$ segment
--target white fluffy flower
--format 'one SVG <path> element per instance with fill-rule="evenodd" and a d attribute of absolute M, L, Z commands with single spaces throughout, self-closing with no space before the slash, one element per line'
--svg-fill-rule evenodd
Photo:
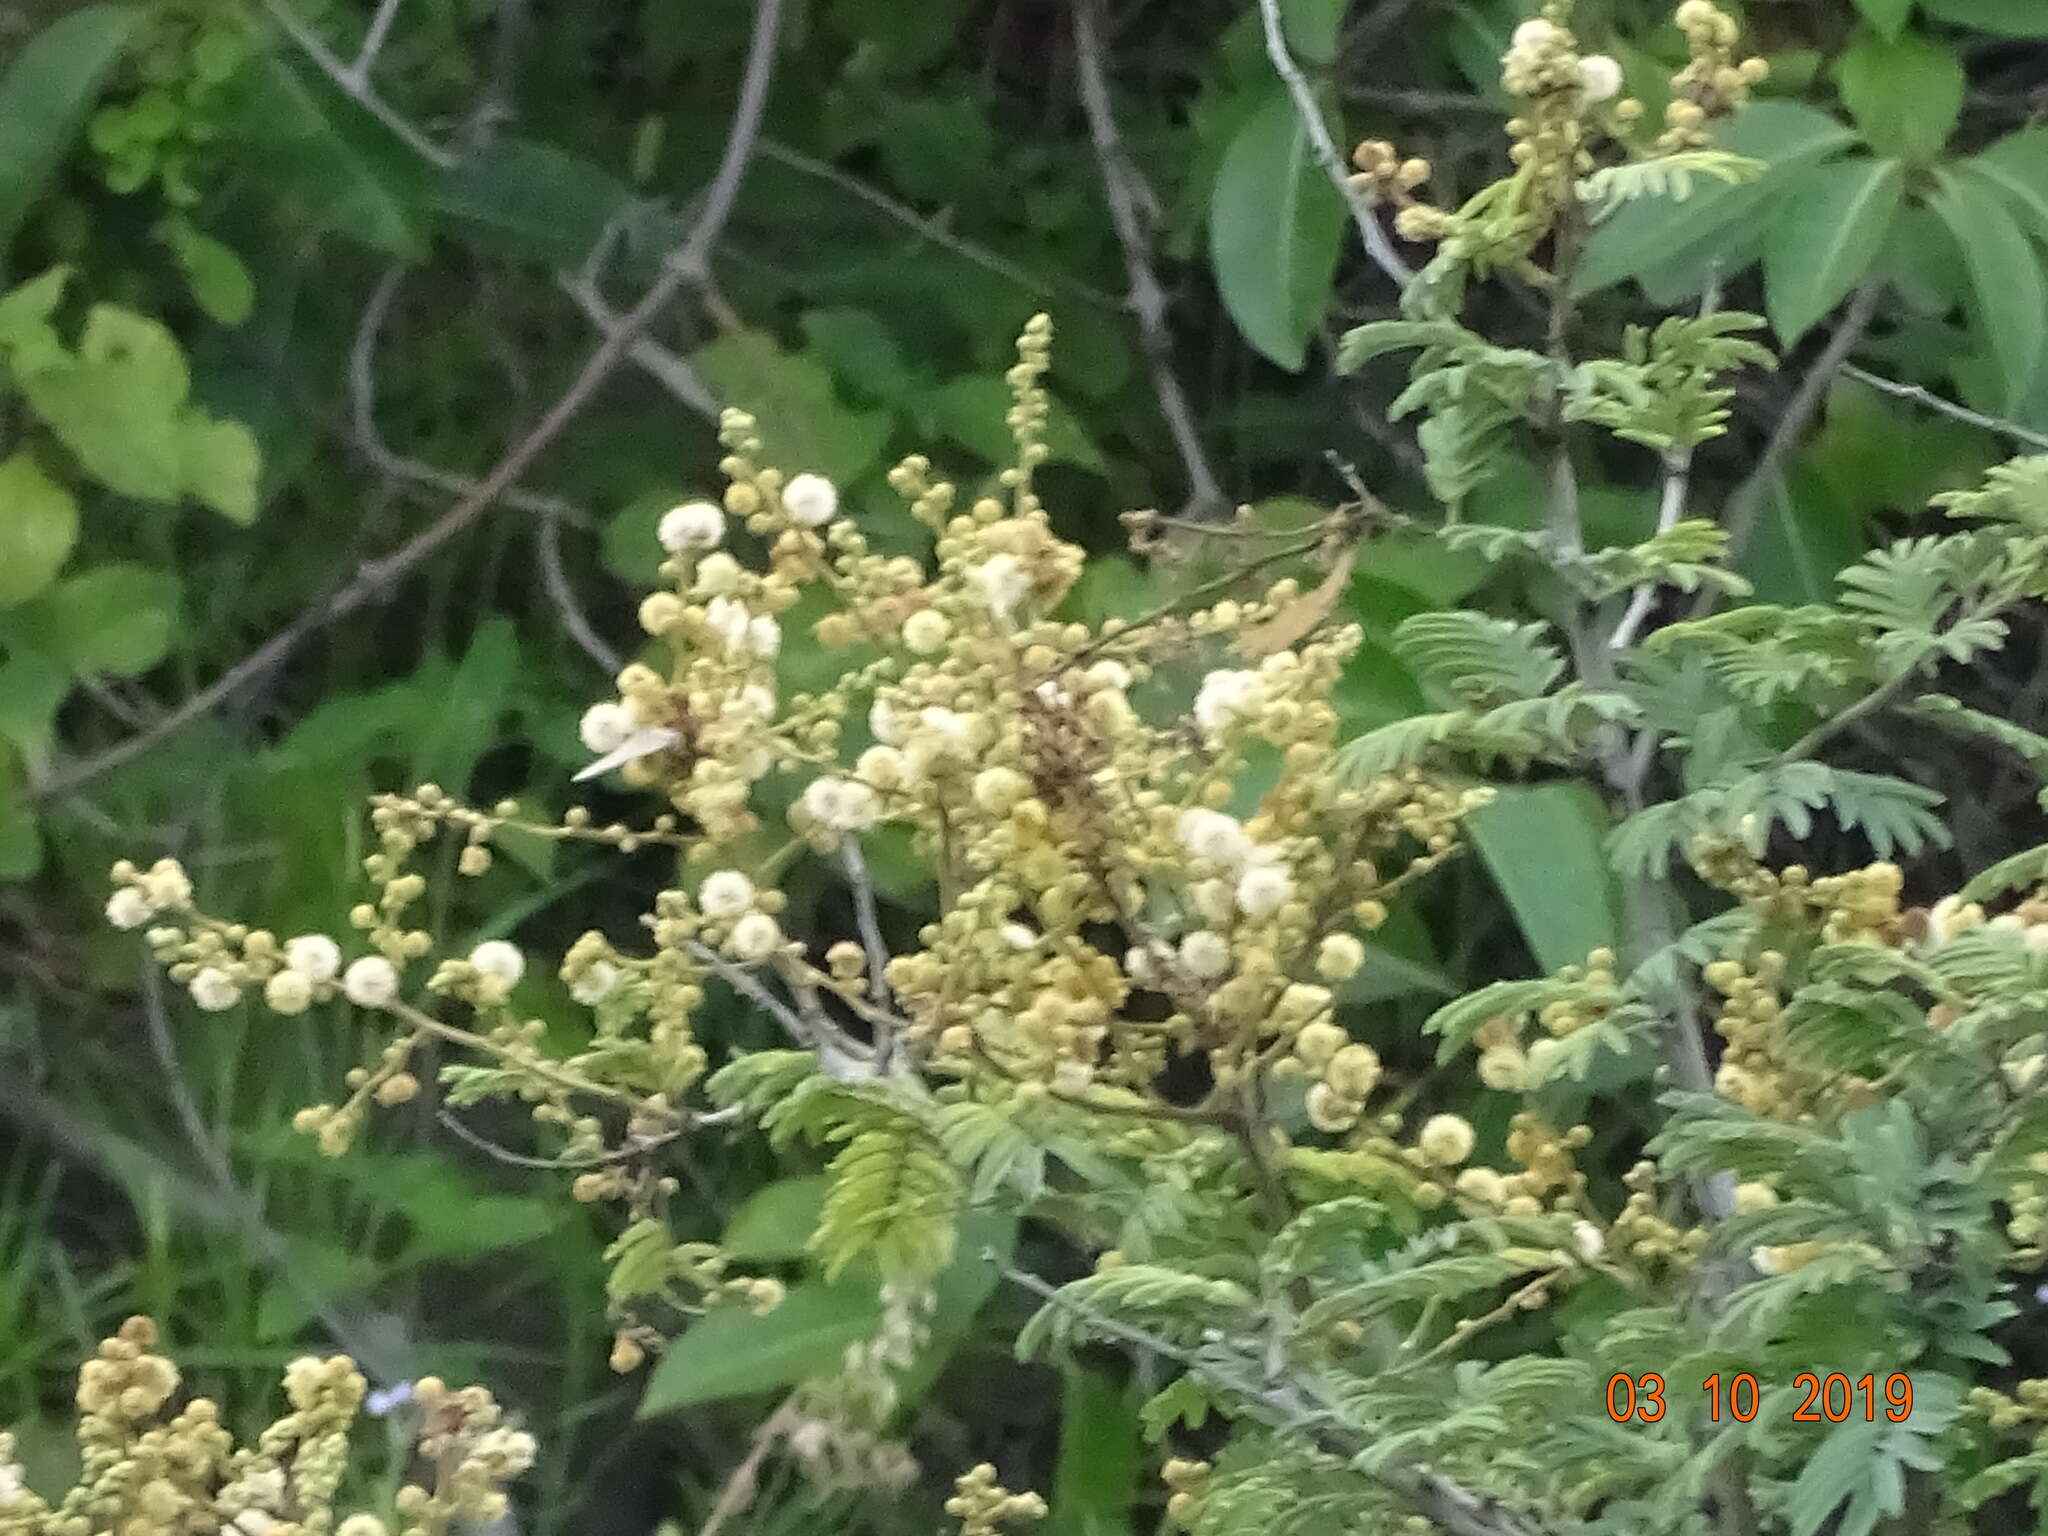
<path fill-rule="evenodd" d="M 637 727 L 631 712 L 623 705 L 615 701 L 593 704 L 582 716 L 578 730 L 584 746 L 593 753 L 604 754 L 616 750 L 631 736 Z"/>
<path fill-rule="evenodd" d="M 619 968 L 608 961 L 598 960 L 586 967 L 570 988 L 571 998 L 580 1005 L 594 1006 L 615 991 L 623 977 Z"/>
<path fill-rule="evenodd" d="M 1278 864 L 1256 863 L 1245 870 L 1239 881 L 1236 894 L 1239 907 L 1253 917 L 1263 917 L 1277 910 L 1293 893 L 1294 883 L 1286 869 Z"/>
<path fill-rule="evenodd" d="M 1239 866 L 1249 855 L 1251 843 L 1237 819 L 1223 812 L 1196 806 L 1182 812 L 1177 829 L 1181 843 L 1197 857 L 1232 868 Z"/>
<path fill-rule="evenodd" d="M 743 569 L 735 558 L 723 551 L 717 551 L 703 557 L 696 568 L 693 591 L 702 596 L 717 596 L 732 593 L 739 584 Z"/>
<path fill-rule="evenodd" d="M 878 698 L 872 702 L 868 717 L 870 729 L 877 742 L 887 745 L 900 746 L 905 738 L 901 718 L 894 708 L 884 699 Z"/>
<path fill-rule="evenodd" d="M 234 1006 L 241 999 L 241 988 L 228 973 L 216 967 L 204 967 L 193 976 L 189 984 L 190 993 L 197 1006 L 206 1011 L 222 1011 Z"/>
<path fill-rule="evenodd" d="M 932 655 L 943 648 L 950 636 L 951 626 L 945 616 L 931 609 L 922 609 L 908 617 L 902 627 L 901 633 L 905 645 L 913 654 Z"/>
<path fill-rule="evenodd" d="M 1200 980 L 1213 980 L 1226 974 L 1230 969 L 1231 955 L 1228 943 L 1219 934 L 1206 930 L 1198 930 L 1189 934 L 1181 941 L 1179 952 L 1181 964 L 1191 975 Z"/>
<path fill-rule="evenodd" d="M 1573 1224 L 1572 1233 L 1574 1244 L 1582 1258 L 1589 1263 L 1597 1260 L 1604 1251 L 1605 1239 L 1599 1228 L 1588 1220 L 1580 1219 Z"/>
<path fill-rule="evenodd" d="M 313 999 L 314 982 L 304 971 L 288 967 L 271 976 L 264 986 L 264 1002 L 275 1012 L 288 1016 L 300 1014 L 309 1007 Z"/>
<path fill-rule="evenodd" d="M 1620 91 L 1623 81 L 1622 68 L 1611 55 L 1593 54 L 1580 58 L 1578 67 L 1582 92 L 1587 103 L 1598 104 L 1614 98 Z"/>
<path fill-rule="evenodd" d="M 743 917 L 734 925 L 728 940 L 728 948 L 739 959 L 750 962 L 765 959 L 772 955 L 782 943 L 782 934 L 779 925 L 774 918 L 764 913 L 752 912 Z"/>
<path fill-rule="evenodd" d="M 723 596 L 712 599 L 705 607 L 705 619 L 708 626 L 719 638 L 729 652 L 739 652 L 748 648 L 749 630 L 753 617 L 745 604 L 730 597 Z"/>
<path fill-rule="evenodd" d="M 1030 577 L 1017 557 L 1008 553 L 998 553 L 972 569 L 967 578 L 979 601 L 1000 619 L 1009 620 L 1032 586 Z"/>
<path fill-rule="evenodd" d="M 365 956 L 351 963 L 341 977 L 343 992 L 351 1002 L 359 1006 L 372 1008 L 387 1005 L 397 996 L 399 985 L 398 973 L 392 963 L 381 956 Z"/>
<path fill-rule="evenodd" d="M 1127 977 L 1136 985 L 1145 986 L 1157 980 L 1157 967 L 1150 949 L 1134 946 L 1126 950 L 1123 960 L 1123 969 Z"/>
<path fill-rule="evenodd" d="M 156 910 L 176 909 L 189 905 L 192 895 L 192 886 L 181 865 L 175 859 L 165 858 L 157 861 L 141 878 L 143 892 Z"/>
<path fill-rule="evenodd" d="M 706 916 L 721 920 L 736 918 L 753 906 L 755 895 L 754 883 L 740 871 L 728 869 L 715 872 L 705 878 L 699 893 L 699 908 Z"/>
<path fill-rule="evenodd" d="M 813 781 L 804 791 L 801 801 L 803 809 L 814 823 L 835 831 L 858 831 L 874 825 L 880 818 L 880 801 L 873 789 L 856 781 L 835 776 L 827 776 Z"/>
<path fill-rule="evenodd" d="M 777 705 L 777 698 L 773 689 L 762 683 L 749 683 L 742 687 L 735 697 L 734 703 L 737 708 L 764 719 L 773 718 Z"/>
<path fill-rule="evenodd" d="M 1363 943 L 1352 934 L 1338 933 L 1326 936 L 1319 947 L 1316 964 L 1318 974 L 1329 980 L 1346 980 L 1357 974 L 1366 959 Z"/>
<path fill-rule="evenodd" d="M 509 987 L 516 984 L 523 976 L 525 965 L 523 954 L 516 946 L 506 940 L 488 940 L 477 945 L 470 953 L 469 962 L 480 973 L 499 978 Z"/>
<path fill-rule="evenodd" d="M 1469 1158 L 1476 1143 L 1476 1135 L 1469 1122 L 1456 1114 L 1440 1114 L 1430 1118 L 1421 1129 L 1417 1141 L 1417 1148 L 1431 1163 L 1445 1167 L 1461 1164 Z"/>
<path fill-rule="evenodd" d="M 340 972 L 341 950 L 335 940 L 325 934 L 309 934 L 295 937 L 285 942 L 284 951 L 287 965 L 314 982 L 330 981 Z"/>
<path fill-rule="evenodd" d="M 1243 670 L 1222 669 L 1206 674 L 1193 705 L 1194 717 L 1203 730 L 1214 733 L 1242 714 L 1258 691 L 1260 679 L 1257 673 Z"/>
<path fill-rule="evenodd" d="M 764 659 L 771 659 L 777 655 L 781 646 L 782 636 L 779 623 L 772 616 L 762 615 L 750 618 L 746 632 L 746 645 L 755 655 Z"/>
<path fill-rule="evenodd" d="M 134 929 L 145 923 L 154 915 L 155 907 L 138 887 L 124 886 L 113 893 L 106 906 L 105 915 L 110 924 L 121 929 Z"/>
<path fill-rule="evenodd" d="M 1037 945 L 1040 935 L 1025 924 L 1014 922 L 1003 924 L 1000 930 L 1001 936 L 1010 947 L 1019 951 L 1029 950 Z"/>
<path fill-rule="evenodd" d="M 783 489 L 782 500 L 784 508 L 792 520 L 803 526 L 815 528 L 822 526 L 836 515 L 838 508 L 838 493 L 832 482 L 824 477 L 813 473 L 804 473 L 793 477 Z"/>
<path fill-rule="evenodd" d="M 726 518 L 719 507 L 706 500 L 674 506 L 662 515 L 657 528 L 657 538 L 661 545 L 672 553 L 713 548 L 722 541 Z"/>
<path fill-rule="evenodd" d="M 1520 23 L 1512 35 L 1510 45 L 1513 50 L 1525 53 L 1537 51 L 1552 45 L 1561 37 L 1560 29 L 1553 23 L 1540 17 Z"/>

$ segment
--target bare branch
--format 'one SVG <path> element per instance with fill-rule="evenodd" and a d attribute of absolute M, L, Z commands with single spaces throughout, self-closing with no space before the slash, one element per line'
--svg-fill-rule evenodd
<path fill-rule="evenodd" d="M 1371 260 L 1400 287 L 1405 287 L 1415 275 L 1395 249 L 1371 205 L 1352 187 L 1344 160 L 1333 140 L 1312 89 L 1287 46 L 1278 0 L 1259 0 L 1268 56 L 1287 86 L 1316 158 L 1347 207 Z"/>
<path fill-rule="evenodd" d="M 331 596 L 316 603 L 227 672 L 168 713 L 151 731 L 130 738 L 89 760 L 66 767 L 31 788 L 30 798 L 39 801 L 69 794 L 204 715 L 252 679 L 286 660 L 309 636 L 371 602 L 466 529 L 517 482 L 543 451 L 566 430 L 628 353 L 632 343 L 683 289 L 702 279 L 738 193 L 759 129 L 771 75 L 783 0 L 759 0 L 737 111 L 702 215 L 639 302 L 607 334 L 554 405 L 494 469 L 442 517 L 389 554 L 361 566 L 353 579 Z"/>
<path fill-rule="evenodd" d="M 1906 400 L 1973 427 L 2007 437 L 2025 446 L 2040 450 L 2048 450 L 2048 435 L 2009 420 L 1979 413 L 1920 386 L 1893 380 L 1867 371 L 1853 364 L 1843 363 L 1840 374 L 1894 397 Z"/>
<path fill-rule="evenodd" d="M 537 558 L 544 587 L 561 621 L 579 648 L 609 676 L 616 675 L 623 665 L 623 659 L 596 631 L 575 595 L 563 565 L 560 544 L 561 517 L 552 515 L 543 517 L 536 540 Z"/>
<path fill-rule="evenodd" d="M 1230 508 L 1206 455 L 1186 395 L 1173 366 L 1173 346 L 1167 318 L 1167 298 L 1153 268 L 1150 253 L 1159 212 L 1156 199 L 1127 152 L 1114 113 L 1105 71 L 1099 23 L 1100 0 L 1073 0 L 1074 38 L 1081 100 L 1089 127 L 1113 224 L 1124 258 L 1129 284 L 1127 307 L 1135 317 L 1159 402 L 1190 488 L 1182 514 L 1190 517 L 1219 516 Z"/>
<path fill-rule="evenodd" d="M 381 0 L 354 61 L 344 71 L 344 76 L 359 87 L 366 83 L 392 27 L 403 0 Z"/>
<path fill-rule="evenodd" d="M 379 121 L 419 156 L 443 170 L 455 165 L 456 157 L 436 144 L 368 87 L 367 80 L 357 78 L 349 66 L 343 64 L 312 30 L 296 17 L 284 0 L 261 0 L 262 7 L 287 36 L 336 86 Z"/>

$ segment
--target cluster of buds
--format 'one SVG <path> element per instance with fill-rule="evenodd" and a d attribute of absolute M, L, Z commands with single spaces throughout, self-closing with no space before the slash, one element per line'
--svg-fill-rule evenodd
<path fill-rule="evenodd" d="M 1655 1162 L 1641 1161 L 1624 1176 L 1623 1183 L 1630 1193 L 1619 1213 L 1609 1225 L 1605 1240 L 1616 1259 L 1625 1258 L 1646 1271 L 1688 1267 L 1697 1261 L 1711 1236 L 1706 1228 L 1680 1226 L 1664 1214 L 1659 1196 L 1659 1171 Z"/>
<path fill-rule="evenodd" d="M 1689 62 L 1672 80 L 1672 99 L 1666 110 L 1666 126 L 1655 147 L 1664 154 L 1699 147 L 1708 142 L 1706 126 L 1711 119 L 1733 112 L 1747 101 L 1751 88 L 1768 77 L 1769 65 L 1759 57 L 1736 58 L 1735 48 L 1740 33 L 1735 19 L 1708 0 L 1684 0 L 1673 18 L 1688 42 Z"/>
<path fill-rule="evenodd" d="M 74 1486 L 51 1502 L 30 1491 L 11 1436 L 0 1434 L 0 1536 L 184 1536 L 205 1531 L 230 1536 L 444 1536 L 462 1524 L 501 1521 L 509 1509 L 505 1488 L 533 1464 L 533 1437 L 504 1424 L 501 1409 L 481 1388 L 452 1391 L 431 1377 L 416 1384 L 411 1395 L 421 1408 L 418 1450 L 433 1472 L 432 1484 L 404 1484 L 393 1499 L 393 1519 L 369 1513 L 341 1514 L 334 1506 L 348 1470 L 349 1438 L 365 1398 L 365 1380 L 347 1357 L 294 1360 L 283 1377 L 289 1410 L 248 1445 L 238 1446 L 211 1399 L 195 1398 L 171 1412 L 180 1379 L 175 1364 L 157 1351 L 157 1330 L 147 1318 L 130 1318 L 82 1367 L 78 1384 L 80 1474 Z"/>
<path fill-rule="evenodd" d="M 1401 155 L 1390 141 L 1375 139 L 1358 143 L 1351 156 L 1355 172 L 1347 177 L 1348 186 L 1369 206 L 1389 206 L 1396 209 L 1396 230 L 1405 239 L 1418 242 L 1440 238 L 1443 211 L 1413 196 L 1430 181 L 1434 169 L 1425 158 Z"/>
<path fill-rule="evenodd" d="M 1982 1386 L 1972 1387 L 1965 1395 L 1965 1406 L 1983 1420 L 1989 1429 L 2002 1434 L 2028 1433 L 2038 1444 L 2048 1439 L 2048 1378 L 2026 1378 L 2015 1384 L 2009 1393 Z"/>
<path fill-rule="evenodd" d="M 1160 1478 L 1170 1491 L 1165 1508 L 1166 1519 L 1169 1523 L 1182 1529 L 1191 1529 L 1199 1510 L 1202 1496 L 1211 1481 L 1213 1469 L 1208 1461 L 1174 1457 L 1168 1459 L 1160 1469 Z"/>
<path fill-rule="evenodd" d="M 1044 1500 L 1035 1493 L 1011 1493 L 1000 1484 L 995 1468 L 983 1462 L 956 1479 L 955 1492 L 944 1504 L 945 1512 L 960 1521 L 959 1536 L 998 1536 L 1002 1527 L 1042 1519 L 1048 1510 Z"/>

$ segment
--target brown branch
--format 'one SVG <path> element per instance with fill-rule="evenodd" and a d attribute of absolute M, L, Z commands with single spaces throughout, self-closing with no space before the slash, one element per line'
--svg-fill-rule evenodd
<path fill-rule="evenodd" d="M 1203 448 L 1186 394 L 1175 370 L 1166 296 L 1151 262 L 1152 231 L 1160 216 L 1156 198 L 1129 156 L 1114 114 L 1104 65 L 1099 12 L 1101 0 L 1073 0 L 1073 26 L 1080 95 L 1114 228 L 1124 257 L 1129 284 L 1127 306 L 1135 318 L 1157 397 L 1190 488 L 1182 515 L 1219 518 L 1230 508 Z"/>
<path fill-rule="evenodd" d="M 592 352 L 573 381 L 536 426 L 500 460 L 495 468 L 438 520 L 391 553 L 362 565 L 350 583 L 309 609 L 216 680 L 166 715 L 152 730 L 129 739 L 88 760 L 65 767 L 31 788 L 30 799 L 41 801 L 68 795 L 205 715 L 249 681 L 283 662 L 311 635 L 373 601 L 471 525 L 516 483 L 547 447 L 567 429 L 630 350 L 631 344 L 684 289 L 702 281 L 738 194 L 762 122 L 784 0 L 759 0 L 739 102 L 719 167 L 699 219 L 642 298 Z"/>

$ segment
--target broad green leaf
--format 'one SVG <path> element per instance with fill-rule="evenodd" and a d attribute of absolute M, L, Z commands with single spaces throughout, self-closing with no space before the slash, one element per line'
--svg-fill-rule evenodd
<path fill-rule="evenodd" d="M 649 1379 L 638 1412 L 643 1419 L 705 1402 L 785 1388 L 814 1375 L 835 1372 L 848 1346 L 874 1336 L 882 1315 L 878 1278 L 870 1270 L 833 1281 L 805 1280 L 792 1285 L 780 1306 L 760 1317 L 737 1306 L 714 1309 L 672 1342 Z M 1014 1222 L 981 1214 L 963 1219 L 956 1259 L 938 1277 L 929 1345 L 904 1378 L 906 1398 L 930 1381 L 992 1291 L 1000 1275 L 983 1250 L 1005 1255 L 1014 1239 Z"/>
<path fill-rule="evenodd" d="M 74 547 L 78 530 L 78 507 L 69 492 L 50 478 L 25 448 L 0 463 L 0 609 L 18 604 L 40 593 L 55 577 Z"/>
<path fill-rule="evenodd" d="M 1846 296 L 1874 262 L 1901 204 L 1905 173 L 1898 161 L 1858 159 L 1807 167 L 1795 177 L 1765 231 L 1763 253 L 1767 313 L 1782 342 L 1790 346 Z"/>
<path fill-rule="evenodd" d="M 539 262 L 551 268 L 574 266 L 587 255 L 611 219 L 633 199 L 631 191 L 600 165 L 542 142 L 501 136 L 447 170 L 434 194 L 433 205 L 479 247 L 494 254 Z"/>
<path fill-rule="evenodd" d="M 1256 350 L 1282 368 L 1298 372 L 1304 364 L 1307 341 L 1327 308 L 1346 219 L 1341 200 L 1313 158 L 1305 130 L 1289 95 L 1278 85 L 1240 130 L 1224 154 L 1210 200 L 1210 254 L 1222 300 L 1244 337 Z"/>
<path fill-rule="evenodd" d="M 456 667 L 418 745 L 413 765 L 415 779 L 440 783 L 461 792 L 466 786 L 479 760 L 497 738 L 497 723 L 510 705 L 510 691 L 519 673 L 519 647 L 511 618 L 495 613 L 478 628 L 460 664 Z"/>
<path fill-rule="evenodd" d="M 1998 367 L 2007 409 L 2024 397 L 2034 378 L 2048 334 L 2048 291 L 2036 252 L 1993 186 L 1964 167 L 1937 172 L 1941 191 L 1931 205 L 1948 226 L 1961 249 L 1973 292 L 1972 311 L 1979 331 Z"/>
<path fill-rule="evenodd" d="M 739 331 L 718 338 L 690 355 L 723 403 L 745 409 L 756 416 L 766 461 L 789 476 L 808 471 L 823 474 L 845 487 L 878 462 L 891 429 L 889 412 L 856 410 L 841 402 L 828 372 L 808 355 L 784 352 L 771 337 L 756 331 Z"/>
<path fill-rule="evenodd" d="M 1007 466 L 1015 460 L 1015 444 L 1005 419 L 1010 406 L 1010 391 L 1001 379 L 977 373 L 951 381 L 922 397 L 916 411 L 931 433 L 945 435 L 995 466 Z M 1105 456 L 1068 410 L 1055 399 L 1050 401 L 1044 436 L 1050 461 L 1096 470 L 1106 469 Z"/>
<path fill-rule="evenodd" d="M 1791 605 L 1831 602 L 1837 596 L 1836 574 L 1865 552 L 1864 518 L 1802 461 L 1788 475 L 1777 478 L 1765 494 L 1753 535 L 1738 569 L 1753 583 L 1756 600 Z"/>
<path fill-rule="evenodd" d="M 0 880 L 27 880 L 40 869 L 43 857 L 43 842 L 36 814 L 25 793 L 23 779 L 13 750 L 6 742 L 0 742 Z"/>
<path fill-rule="evenodd" d="M 317 227 L 331 229 L 366 246 L 410 261 L 425 254 L 420 208 L 426 202 L 425 169 L 412 151 L 324 78 L 272 56 L 251 72 L 233 120 L 240 146 Z"/>
<path fill-rule="evenodd" d="M 40 605 L 48 617 L 51 650 L 81 674 L 137 675 L 157 665 L 167 653 L 175 630 L 182 593 L 174 576 L 131 563 L 105 564 L 68 578 L 46 593 Z"/>
<path fill-rule="evenodd" d="M 1766 163 L 1767 170 L 1755 180 L 1737 185 L 1704 178 L 1683 201 L 1667 198 L 1642 198 L 1625 205 L 1593 231 L 1573 275 L 1573 290 L 1582 295 L 1678 262 L 1721 241 L 1755 239 L 1758 216 L 1786 187 L 1793 173 L 1824 159 L 1854 142 L 1854 135 L 1833 117 L 1793 101 L 1763 100 L 1750 103 L 1716 132 L 1716 147 Z M 1731 254 L 1722 275 L 1728 276 L 1754 258 L 1745 252 L 1738 261 Z"/>
<path fill-rule="evenodd" d="M 1336 61 L 1341 27 L 1351 0 L 1278 0 L 1284 35 L 1291 51 L 1298 61 L 1306 65 L 1330 65 Z"/>
<path fill-rule="evenodd" d="M 1939 158 L 1956 126 L 1961 110 L 1965 83 L 1962 65 L 1952 48 L 1914 33 L 1889 41 L 1872 33 L 1860 36 L 1837 63 L 1837 81 L 1844 100 L 1866 140 L 1879 155 L 1899 158 L 1918 166 Z"/>
<path fill-rule="evenodd" d="M 829 1180 L 824 1174 L 779 1179 L 758 1188 L 733 1212 L 719 1241 L 720 1250 L 731 1258 L 744 1262 L 787 1262 L 802 1258 L 819 1219 Z"/>
<path fill-rule="evenodd" d="M 1855 0 L 1856 7 L 1866 21 L 1886 40 L 1895 39 L 1902 30 L 1912 11 L 1914 0 Z"/>
<path fill-rule="evenodd" d="M 176 411 L 186 397 L 189 381 L 184 357 L 171 333 L 156 320 L 104 303 L 92 307 L 74 359 L 23 376 L 19 382 L 31 408 L 77 458 L 90 476 L 121 494 L 154 502 L 175 500 L 184 480 L 183 451 Z"/>
<path fill-rule="evenodd" d="M 187 409 L 179 424 L 184 490 L 189 496 L 244 527 L 256 520 L 262 452 L 253 433 L 241 422 L 213 420 L 200 411 Z"/>
<path fill-rule="evenodd" d="M 67 266 L 56 266 L 0 296 L 0 353 L 18 376 L 65 361 L 67 354 L 52 322 L 73 271 Z"/>
<path fill-rule="evenodd" d="M 1468 818 L 1467 825 L 1495 881 L 1507 901 L 1537 962 L 1548 972 L 1566 965 L 1583 965 L 1591 949 L 1619 947 L 1620 905 L 1616 884 L 1602 847 L 1608 828 L 1606 814 L 1591 790 L 1576 782 L 1499 788 L 1493 802 Z"/>
<path fill-rule="evenodd" d="M 140 11 L 128 5 L 91 5 L 59 17 L 37 33 L 19 51 L 0 80 L 0 257 L 4 254 L 22 220 L 40 194 L 118 61 Z"/>
<path fill-rule="evenodd" d="M 188 220 L 177 218 L 166 221 L 159 232 L 184 274 L 195 301 L 214 320 L 234 327 L 246 321 L 254 307 L 254 283 L 246 266 L 230 247 L 193 227 Z"/>
<path fill-rule="evenodd" d="M 57 712 L 74 684 L 67 668 L 39 648 L 17 644 L 10 635 L 6 660 L 0 662 L 0 739 L 13 744 L 24 762 L 39 771 L 51 762 Z"/>
<path fill-rule="evenodd" d="M 1138 1480 L 1143 1453 L 1143 1427 L 1136 1407 L 1141 1398 L 1113 1371 L 1093 1362 L 1074 1358 L 1062 1367 L 1059 1439 L 1046 1531 L 1048 1536 L 1127 1536 L 1131 1529 L 1130 1512 L 1138 1502 Z"/>
<path fill-rule="evenodd" d="M 2037 0 L 1920 0 L 1927 15 L 1938 20 L 2010 37 L 2048 37 L 2048 9 Z"/>
<path fill-rule="evenodd" d="M 2048 243 L 2048 127 L 2028 127 L 2001 138 L 1964 163 L 1976 175 L 1995 186 L 2005 196 L 2034 240 Z"/>

